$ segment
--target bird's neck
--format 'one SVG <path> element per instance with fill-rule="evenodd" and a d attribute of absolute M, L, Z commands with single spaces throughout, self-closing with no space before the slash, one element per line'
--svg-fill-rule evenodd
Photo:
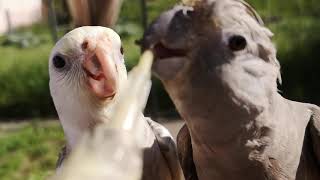
<path fill-rule="evenodd" d="M 88 114 L 82 113 L 76 113 L 78 114 L 66 115 L 60 119 L 65 135 L 67 142 L 67 146 L 69 149 L 73 149 L 73 147 L 77 145 L 82 137 L 86 133 L 90 133 L 96 125 L 99 122 L 95 120 Z"/>
<path fill-rule="evenodd" d="M 93 110 L 87 107 L 83 107 L 81 108 L 73 108 L 68 111 L 64 111 L 65 113 L 61 115 L 59 113 L 61 123 L 66 137 L 67 143 L 68 148 L 71 149 L 78 144 L 82 137 L 87 133 L 91 133 L 97 125 L 108 120 L 107 115 L 108 112 L 103 108 Z M 76 109 L 82 109 L 78 111 L 73 110 Z"/>
<path fill-rule="evenodd" d="M 259 172 L 263 170 L 262 168 L 257 168 L 255 160 L 251 161 L 249 158 L 252 152 L 259 152 L 264 145 L 270 143 L 268 137 L 272 131 L 269 127 L 272 127 L 273 122 L 268 122 L 271 109 L 273 102 L 269 105 L 265 104 L 257 109 L 252 106 L 246 106 L 227 98 L 224 96 L 217 96 L 212 99 L 207 97 L 208 100 L 202 99 L 205 103 L 197 100 L 192 101 L 192 106 L 183 108 L 181 113 L 189 129 L 191 137 L 193 152 L 193 156 L 197 169 L 209 169 L 220 168 L 224 170 L 230 170 L 230 172 L 246 172 L 255 171 Z M 212 179 L 207 177 L 215 177 L 213 172 L 205 172 L 199 171 L 199 178 Z M 230 175 L 221 173 L 222 178 L 231 176 L 229 179 L 237 179 Z M 249 175 L 247 179 L 261 179 L 262 177 L 249 178 Z M 266 143 L 262 145 L 260 142 Z M 268 126 L 268 123 L 272 124 Z"/>
<path fill-rule="evenodd" d="M 247 104 L 247 105 L 240 104 L 231 100 L 229 101 L 222 97 L 217 97 L 210 101 L 215 103 L 206 102 L 204 106 L 197 103 L 193 100 L 192 108 L 186 108 L 182 115 L 186 122 L 190 130 L 193 140 L 199 144 L 207 143 L 212 144 L 218 144 L 233 143 L 233 141 L 237 141 L 238 135 L 248 136 L 246 129 L 250 127 L 252 131 L 256 131 L 255 122 L 269 109 L 268 105 L 258 107 Z"/>
<path fill-rule="evenodd" d="M 217 144 L 229 142 L 232 143 L 235 137 L 242 133 L 245 137 L 249 134 L 244 134 L 247 128 L 256 128 L 254 123 L 272 108 L 272 104 L 279 99 L 280 95 L 275 91 L 262 92 L 258 94 L 250 94 L 250 92 L 244 92 L 244 89 L 231 90 L 218 85 L 213 87 L 196 88 L 183 88 L 179 91 L 169 91 L 172 98 L 180 114 L 187 124 L 193 139 L 201 143 Z M 183 92 L 188 91 L 192 89 L 192 92 Z"/>
<path fill-rule="evenodd" d="M 213 143 L 220 143 L 228 141 L 245 129 L 248 125 L 253 123 L 272 107 L 272 103 L 280 98 L 277 92 L 276 76 L 270 75 L 266 72 L 257 75 L 253 75 L 244 70 L 248 67 L 251 71 L 255 66 L 250 64 L 241 64 L 236 63 L 230 64 L 224 64 L 214 69 L 205 71 L 199 67 L 195 70 L 184 76 L 180 75 L 173 81 L 166 82 L 166 88 L 174 102 L 180 114 L 186 122 L 191 133 L 194 132 L 194 139 L 198 139 L 206 142 L 209 140 Z M 259 67 L 263 66 L 271 68 L 266 64 L 259 64 Z M 258 73 L 256 69 L 253 73 Z M 207 136 L 212 134 L 212 136 Z"/>

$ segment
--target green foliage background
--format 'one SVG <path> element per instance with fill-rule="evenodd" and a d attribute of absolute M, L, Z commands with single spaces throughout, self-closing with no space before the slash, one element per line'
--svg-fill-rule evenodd
<path fill-rule="evenodd" d="M 284 96 L 294 100 L 310 102 L 320 105 L 320 84 L 318 80 L 320 73 L 318 70 L 320 67 L 318 51 L 320 47 L 320 3 L 316 0 L 291 0 L 289 4 L 287 1 L 271 0 L 249 0 L 265 20 L 268 27 L 275 33 L 274 40 L 278 48 L 278 57 L 282 65 L 283 84 L 279 88 Z M 0 66 L 0 117 L 11 118 L 18 118 L 52 116 L 56 115 L 52 103 L 48 88 L 47 59 L 53 44 L 49 35 L 49 31 L 46 24 L 40 24 L 32 27 L 20 29 L 18 33 L 26 32 L 31 32 L 42 39 L 41 45 L 34 47 L 23 49 L 16 46 L 0 46 L 0 53 L 1 57 Z M 125 0 L 122 9 L 118 25 L 116 27 L 117 32 L 121 35 L 123 41 L 128 69 L 135 65 L 138 59 L 140 52 L 140 48 L 133 43 L 142 37 L 140 5 L 139 0 Z M 151 100 L 148 105 L 147 111 L 160 112 L 171 112 L 175 109 L 162 87 L 159 81 L 155 81 L 153 88 Z M 149 22 L 155 18 L 160 13 L 177 2 L 173 0 L 148 0 L 148 6 Z M 60 34 L 64 34 L 64 30 L 61 30 Z M 0 37 L 0 41 L 6 38 Z"/>
<path fill-rule="evenodd" d="M 293 0 L 289 1 L 267 0 L 248 0 L 254 6 L 266 21 L 268 27 L 275 33 L 274 42 L 276 43 L 278 51 L 278 58 L 282 66 L 282 75 L 283 83 L 279 88 L 284 96 L 292 100 L 301 101 L 312 103 L 320 105 L 320 85 L 319 81 L 320 75 L 320 56 L 318 52 L 320 49 L 320 2 L 316 0 Z"/>

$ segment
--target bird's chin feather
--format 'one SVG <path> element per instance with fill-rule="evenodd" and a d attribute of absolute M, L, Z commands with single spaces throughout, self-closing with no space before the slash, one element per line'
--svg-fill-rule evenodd
<path fill-rule="evenodd" d="M 154 73 L 162 80 L 169 80 L 174 78 L 183 68 L 184 67 L 187 60 L 185 57 L 173 57 L 171 58 L 161 59 L 154 62 L 153 66 L 152 68 Z"/>
<path fill-rule="evenodd" d="M 77 144 L 78 141 L 84 132 L 91 131 L 95 128 L 97 124 L 104 123 L 109 121 L 109 110 L 113 100 L 105 100 L 103 101 L 99 99 L 87 99 L 83 98 L 79 101 L 73 101 L 71 100 L 67 103 L 61 103 L 55 102 L 61 123 L 63 127 L 65 133 L 67 137 L 68 142 L 72 147 Z"/>

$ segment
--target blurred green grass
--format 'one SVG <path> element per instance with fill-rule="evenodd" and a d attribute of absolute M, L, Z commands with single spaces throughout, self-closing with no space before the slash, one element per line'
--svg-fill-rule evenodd
<path fill-rule="evenodd" d="M 24 28 L 19 30 L 18 32 L 28 31 L 32 32 L 45 41 L 39 46 L 24 49 L 14 46 L 1 46 L 0 51 L 1 58 L 0 67 L 0 117 L 7 116 L 24 117 L 24 115 L 29 116 L 38 116 L 50 113 L 52 108 L 50 96 L 48 90 L 48 82 L 47 61 L 50 50 L 53 46 L 49 34 L 44 25 L 35 25 L 30 28 Z"/>
<path fill-rule="evenodd" d="M 0 133 L 0 180 L 42 180 L 54 173 L 55 163 L 57 161 L 58 153 L 64 143 L 62 130 L 61 129 L 57 122 L 43 124 L 38 121 L 34 121 L 21 127 L 5 130 Z"/>

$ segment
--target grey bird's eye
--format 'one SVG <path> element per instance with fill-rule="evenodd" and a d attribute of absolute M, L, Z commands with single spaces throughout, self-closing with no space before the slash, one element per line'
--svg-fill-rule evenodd
<path fill-rule="evenodd" d="M 247 45 L 247 43 L 246 39 L 242 36 L 238 35 L 236 35 L 232 36 L 229 40 L 228 44 L 229 48 L 233 51 L 239 51 L 245 49 Z"/>
<path fill-rule="evenodd" d="M 120 51 L 123 56 L 124 52 L 123 46 L 121 46 Z"/>
<path fill-rule="evenodd" d="M 53 57 L 53 64 L 55 68 L 60 69 L 64 68 L 66 66 L 66 62 L 64 58 L 58 55 L 57 55 Z"/>

